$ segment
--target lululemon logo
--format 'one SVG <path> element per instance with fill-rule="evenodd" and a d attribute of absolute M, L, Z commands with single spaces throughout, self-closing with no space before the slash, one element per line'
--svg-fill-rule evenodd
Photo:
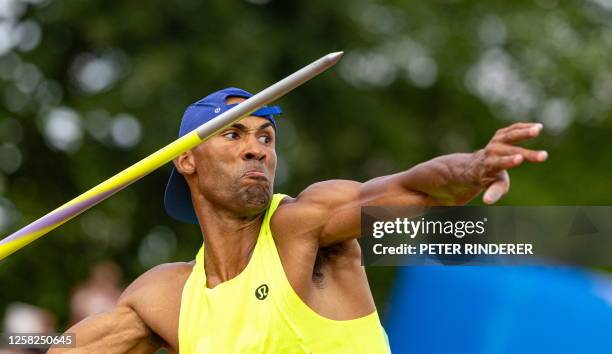
<path fill-rule="evenodd" d="M 255 295 L 258 300 L 263 300 L 267 297 L 269 292 L 269 288 L 268 285 L 264 284 L 261 284 L 255 291 Z"/>

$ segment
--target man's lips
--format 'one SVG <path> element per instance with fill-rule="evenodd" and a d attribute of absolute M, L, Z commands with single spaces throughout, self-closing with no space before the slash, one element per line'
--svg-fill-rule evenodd
<path fill-rule="evenodd" d="M 267 178 L 264 172 L 257 170 L 249 170 L 251 171 L 247 171 L 244 175 L 244 177 L 251 177 L 259 179 L 266 179 L 267 181 Z"/>

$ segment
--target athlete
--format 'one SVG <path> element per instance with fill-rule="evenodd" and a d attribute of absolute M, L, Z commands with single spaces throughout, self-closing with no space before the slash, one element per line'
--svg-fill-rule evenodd
<path fill-rule="evenodd" d="M 543 125 L 535 123 L 517 123 L 497 131 L 486 147 L 473 153 L 445 155 L 418 165 L 406 171 L 373 179 L 364 183 L 345 180 L 331 180 L 313 184 L 294 198 L 272 192 L 277 159 L 275 150 L 276 128 L 275 116 L 281 113 L 279 106 L 264 107 L 174 160 L 174 167 L 164 198 L 165 208 L 173 218 L 199 225 L 204 242 L 193 262 L 164 264 L 155 267 L 136 279 L 124 292 L 113 310 L 84 320 L 66 331 L 76 334 L 77 347 L 72 349 L 52 349 L 50 353 L 69 352 L 98 353 L 151 353 L 164 346 L 171 352 L 193 353 L 390 353 L 388 342 L 379 319 L 361 260 L 361 252 L 356 238 L 360 237 L 360 206 L 365 205 L 464 205 L 484 191 L 484 203 L 493 204 L 509 190 L 508 169 L 516 167 L 526 161 L 538 163 L 547 159 L 547 153 L 518 147 L 513 144 L 539 136 Z M 214 93 L 189 106 L 182 119 L 179 135 L 183 135 L 249 97 L 251 93 L 235 88 L 228 88 Z"/>

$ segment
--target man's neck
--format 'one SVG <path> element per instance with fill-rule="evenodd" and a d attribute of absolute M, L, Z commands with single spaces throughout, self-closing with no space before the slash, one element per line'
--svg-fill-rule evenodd
<path fill-rule="evenodd" d="M 207 287 L 212 288 L 239 275 L 246 267 L 252 256 L 263 220 L 264 213 L 248 218 L 238 217 L 229 211 L 209 206 L 200 209 L 201 222 L 201 230 L 203 235 L 205 252 L 204 263 L 207 281 Z"/>

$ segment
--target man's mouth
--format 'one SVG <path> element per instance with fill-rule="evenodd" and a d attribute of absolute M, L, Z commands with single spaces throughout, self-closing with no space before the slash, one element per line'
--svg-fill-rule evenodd
<path fill-rule="evenodd" d="M 262 179 L 267 180 L 265 173 L 259 170 L 248 170 L 244 175 L 244 177 L 249 177 L 257 179 Z"/>

